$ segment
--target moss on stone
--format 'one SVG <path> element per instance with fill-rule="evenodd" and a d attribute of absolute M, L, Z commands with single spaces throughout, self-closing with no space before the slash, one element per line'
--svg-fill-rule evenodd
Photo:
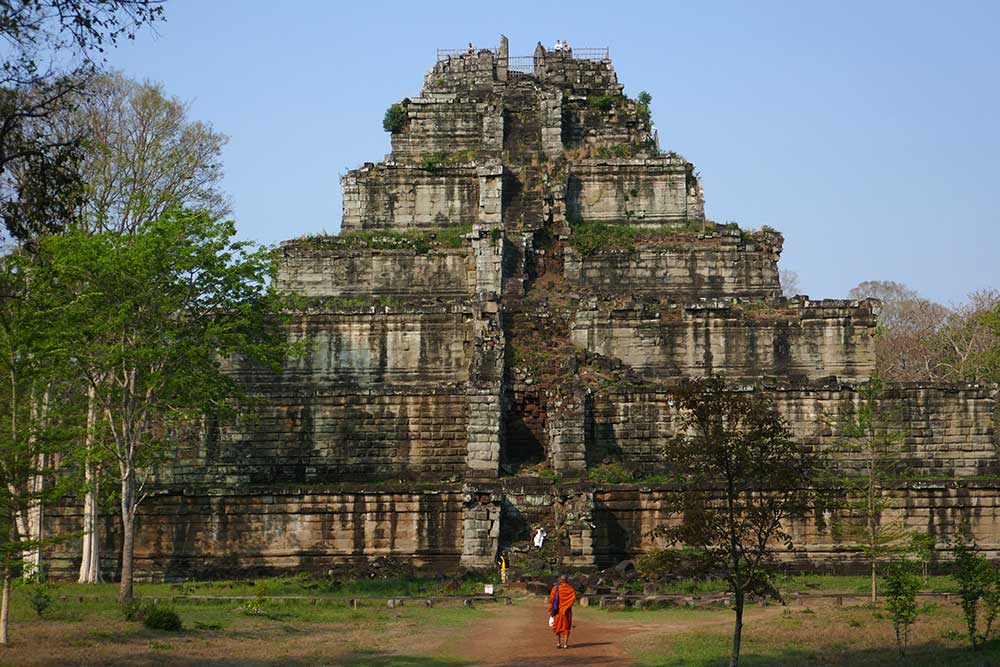
<path fill-rule="evenodd" d="M 447 227 L 400 231 L 396 230 L 363 230 L 347 232 L 337 235 L 314 235 L 301 237 L 293 243 L 311 247 L 322 247 L 352 249 L 413 249 L 419 254 L 424 254 L 438 248 L 448 248 L 455 249 L 463 247 L 467 242 L 466 237 L 472 230 L 472 225 L 457 225 Z"/>

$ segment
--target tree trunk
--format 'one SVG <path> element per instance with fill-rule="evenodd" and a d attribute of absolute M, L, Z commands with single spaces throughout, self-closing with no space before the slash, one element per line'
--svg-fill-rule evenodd
<path fill-rule="evenodd" d="M 135 482 L 134 473 L 128 471 L 122 478 L 122 494 L 121 501 L 123 534 L 120 587 L 119 592 L 119 602 L 131 601 L 133 597 L 135 521 Z"/>
<path fill-rule="evenodd" d="M 875 558 L 872 558 L 870 563 L 871 577 L 871 588 L 870 601 L 874 604 L 877 600 L 877 563 Z"/>
<path fill-rule="evenodd" d="M 742 591 L 736 591 L 734 597 L 736 620 L 734 629 L 730 667 L 738 667 L 741 644 L 741 638 L 743 622 L 744 600 L 744 595 Z"/>
<path fill-rule="evenodd" d="M 119 592 L 119 602 L 126 602 L 131 601 L 133 597 L 133 586 L 134 574 L 133 570 L 134 560 L 134 518 L 123 516 L 123 535 L 121 576 Z"/>
<path fill-rule="evenodd" d="M 0 600 L 0 645 L 6 646 L 8 642 L 9 611 L 11 592 L 11 565 L 8 559 L 4 564 L 2 594 L 2 600 Z"/>
<path fill-rule="evenodd" d="M 96 392 L 92 385 L 88 390 L 88 405 L 85 447 L 86 455 L 85 474 L 87 491 L 84 499 L 83 538 L 82 557 L 78 581 L 82 583 L 97 583 L 101 582 L 100 565 L 100 536 L 98 532 L 100 507 L 99 498 L 100 471 L 92 456 L 95 443 L 96 415 Z"/>
<path fill-rule="evenodd" d="M 40 541 L 44 538 L 44 507 L 42 496 L 45 490 L 45 470 L 48 462 L 44 448 L 33 455 L 32 465 L 35 469 L 28 482 L 28 491 L 30 495 L 24 525 L 21 531 L 22 535 L 36 544 L 28 549 L 22 560 L 29 566 L 24 572 L 38 572 L 42 562 Z M 29 445 L 32 450 L 36 449 L 37 433 L 45 428 L 47 423 L 51 387 L 46 387 L 40 400 L 32 389 L 29 409 L 33 431 L 29 436 Z"/>

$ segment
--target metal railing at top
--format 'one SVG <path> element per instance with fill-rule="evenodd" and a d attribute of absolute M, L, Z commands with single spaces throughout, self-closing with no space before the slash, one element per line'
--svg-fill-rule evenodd
<path fill-rule="evenodd" d="M 573 59 L 582 60 L 601 61 L 610 60 L 610 52 L 609 47 L 603 48 L 570 48 Z M 454 49 L 436 49 L 437 62 L 453 57 L 476 54 L 483 50 L 491 51 L 495 56 L 499 55 L 499 49 L 485 49 L 475 48 L 471 49 L 467 47 Z M 530 67 L 523 69 L 525 62 L 530 62 L 533 67 L 534 56 L 508 56 L 509 68 L 516 71 L 531 71 Z"/>
<path fill-rule="evenodd" d="M 442 61 L 454 56 L 458 56 L 470 54 L 478 53 L 479 49 L 460 48 L 458 49 L 439 49 L 436 50 L 437 56 L 437 61 Z M 496 53 L 496 50 L 489 49 L 493 52 Z"/>
<path fill-rule="evenodd" d="M 606 48 L 579 48 L 581 49 L 570 48 L 574 59 L 599 61 L 610 60 L 609 48 L 605 47 Z"/>
<path fill-rule="evenodd" d="M 530 74 L 534 72 L 534 68 L 535 60 L 534 56 L 515 56 L 507 58 L 507 65 L 508 71 L 520 72 Z"/>

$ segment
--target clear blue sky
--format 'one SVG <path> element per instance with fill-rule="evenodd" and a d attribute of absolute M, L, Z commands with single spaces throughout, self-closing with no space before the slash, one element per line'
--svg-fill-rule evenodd
<path fill-rule="evenodd" d="M 363 162 L 380 160 L 390 147 L 380 122 L 386 106 L 402 97 L 416 95 L 438 47 L 494 46 L 501 32 L 510 37 L 512 54 L 530 54 L 536 42 L 566 38 L 573 46 L 607 46 L 628 95 L 649 90 L 662 147 L 683 153 L 702 173 L 710 218 L 755 227 L 767 224 L 786 233 L 782 267 L 799 272 L 802 291 L 815 298 L 838 298 L 863 279 L 898 280 L 941 302 L 959 302 L 970 289 L 1000 285 L 1000 216 L 996 194 L 1000 175 L 1000 2 L 522 2 L 375 2 L 239 0 L 169 0 L 166 23 L 110 54 L 110 64 L 134 77 L 160 80 L 169 92 L 191 102 L 191 117 L 208 122 L 231 138 L 225 154 L 226 180 L 241 235 L 269 243 L 307 233 L 340 229 L 339 175 Z"/>

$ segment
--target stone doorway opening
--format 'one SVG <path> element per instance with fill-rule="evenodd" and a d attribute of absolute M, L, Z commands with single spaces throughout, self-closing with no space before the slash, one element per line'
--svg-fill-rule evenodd
<path fill-rule="evenodd" d="M 546 415 L 544 407 L 534 396 L 515 397 L 505 414 L 504 436 L 501 446 L 501 467 L 504 474 L 513 475 L 523 468 L 543 463 L 547 460 L 547 452 L 545 430 Z"/>

